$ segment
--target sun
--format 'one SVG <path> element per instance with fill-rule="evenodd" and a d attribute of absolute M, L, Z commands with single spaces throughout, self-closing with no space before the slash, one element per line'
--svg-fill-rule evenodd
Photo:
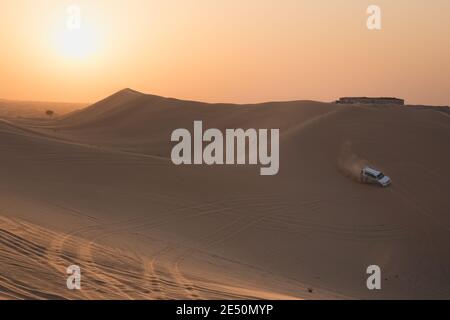
<path fill-rule="evenodd" d="M 85 59 L 90 57 L 96 52 L 97 48 L 97 40 L 96 40 L 93 32 L 89 32 L 89 30 L 83 29 L 67 29 L 62 31 L 58 34 L 57 45 L 59 53 L 63 56 L 67 58 Z"/>
<path fill-rule="evenodd" d="M 81 11 L 77 6 L 72 6 L 67 9 L 69 15 L 65 24 L 55 35 L 55 42 L 58 53 L 63 57 L 69 59 L 87 59 L 92 57 L 99 49 L 99 36 L 96 28 L 92 25 L 81 19 Z"/>
<path fill-rule="evenodd" d="M 59 36 L 58 43 L 59 50 L 62 55 L 67 58 L 76 58 L 78 59 L 87 58 L 95 53 L 96 49 L 95 41 L 93 36 L 86 30 L 81 29 L 69 30 L 68 29 L 61 32 Z"/>

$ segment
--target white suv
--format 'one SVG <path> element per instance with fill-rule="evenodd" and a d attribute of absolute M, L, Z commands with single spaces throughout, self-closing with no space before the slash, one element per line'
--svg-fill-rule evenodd
<path fill-rule="evenodd" d="M 391 183 L 391 179 L 387 176 L 386 176 L 381 172 L 373 168 L 367 166 L 361 169 L 360 177 L 362 182 L 367 183 L 379 184 L 380 186 L 385 187 L 389 186 Z"/>

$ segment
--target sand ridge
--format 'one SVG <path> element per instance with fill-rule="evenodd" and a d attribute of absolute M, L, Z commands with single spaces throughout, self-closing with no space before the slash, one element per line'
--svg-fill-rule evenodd
<path fill-rule="evenodd" d="M 0 256 L 1 262 L 0 294 L 2 298 L 35 299 L 139 299 L 284 298 L 324 299 L 343 298 L 449 298 L 449 260 L 450 200 L 445 196 L 450 187 L 449 153 L 450 123 L 446 113 L 415 107 L 339 105 L 308 101 L 278 102 L 250 105 L 209 104 L 158 97 L 126 89 L 80 111 L 52 120 L 11 120 L 0 122 L 0 150 L 2 157 L 0 188 L 1 230 Z M 260 177 L 255 168 L 244 166 L 174 166 L 170 160 L 170 134 L 174 129 L 192 126 L 193 120 L 202 120 L 206 126 L 217 128 L 280 128 L 280 172 L 274 177 Z M 393 179 L 392 188 L 384 189 L 362 184 L 349 177 L 363 161 L 379 168 Z M 70 262 L 82 266 L 83 290 L 76 292 L 65 289 L 65 270 Z M 365 286 L 367 265 L 378 264 L 383 271 L 383 290 L 371 293 Z"/>

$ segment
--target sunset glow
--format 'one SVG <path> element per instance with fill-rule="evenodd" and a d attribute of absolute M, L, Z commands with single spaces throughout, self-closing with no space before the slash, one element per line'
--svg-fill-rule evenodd
<path fill-rule="evenodd" d="M 438 0 L 425 8 L 419 0 L 377 1 L 383 13 L 381 30 L 371 31 L 366 28 L 368 1 L 351 0 L 340 3 L 331 0 L 317 1 L 286 0 L 281 3 L 271 0 L 237 2 L 233 1 L 182 0 L 174 1 L 115 1 L 5 0 L 0 2 L 0 41 L 2 48 L 0 67 L 0 97 L 11 99 L 46 100 L 86 102 L 94 101 L 126 86 L 144 92 L 173 97 L 215 102 L 251 102 L 304 99 L 330 101 L 342 96 L 396 96 L 405 98 L 408 103 L 450 105 L 448 90 L 450 82 L 450 29 L 447 24 L 450 2 Z M 66 28 L 70 14 L 67 9 L 75 4 L 81 11 L 80 29 Z"/>
<path fill-rule="evenodd" d="M 68 58 L 87 59 L 94 54 L 98 46 L 98 40 L 93 36 L 93 32 L 87 29 L 72 30 L 66 29 L 59 32 L 57 36 L 56 43 L 59 53 Z"/>

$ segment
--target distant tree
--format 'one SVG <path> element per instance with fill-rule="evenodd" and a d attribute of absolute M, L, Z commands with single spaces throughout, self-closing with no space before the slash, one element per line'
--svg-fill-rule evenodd
<path fill-rule="evenodd" d="M 46 113 L 47 116 L 52 117 L 54 115 L 54 111 L 52 110 L 47 110 Z"/>

